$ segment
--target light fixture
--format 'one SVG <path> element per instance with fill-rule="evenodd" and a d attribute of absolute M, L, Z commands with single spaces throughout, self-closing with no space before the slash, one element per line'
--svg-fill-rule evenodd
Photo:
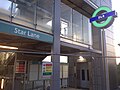
<path fill-rule="evenodd" d="M 0 45 L 0 48 L 9 49 L 19 49 L 17 47 L 13 47 L 9 46 Z"/>
<path fill-rule="evenodd" d="M 81 56 L 79 56 L 79 59 L 78 57 L 77 62 L 87 62 L 87 60 Z"/>
<path fill-rule="evenodd" d="M 3 89 L 4 85 L 4 79 L 2 79 L 1 82 L 1 89 Z"/>

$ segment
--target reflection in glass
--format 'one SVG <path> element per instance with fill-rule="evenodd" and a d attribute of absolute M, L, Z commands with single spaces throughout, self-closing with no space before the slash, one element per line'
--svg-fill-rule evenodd
<path fill-rule="evenodd" d="M 72 39 L 72 8 L 71 8 L 68 6 L 62 3 L 61 4 L 61 36 L 64 37 L 71 39 Z"/>
<path fill-rule="evenodd" d="M 68 23 L 66 22 L 61 20 L 61 35 L 66 37 L 68 34 Z"/>
<path fill-rule="evenodd" d="M 11 8 L 11 1 L 5 0 L 1 0 L 0 3 L 0 9 L 3 9 L 9 12 Z"/>
<path fill-rule="evenodd" d="M 12 22 L 22 25 L 39 30 L 44 32 L 51 33 L 52 33 L 52 8 L 53 0 L 16 0 L 16 2 L 12 3 L 11 1 L 5 0 L 1 0 L 0 3 L 0 12 L 9 14 L 10 15 L 6 17 L 10 18 L 9 16 L 11 16 L 10 14 L 12 13 Z M 88 21 L 89 19 L 81 14 L 80 12 L 76 11 L 70 7 L 62 3 L 61 4 L 61 37 L 64 37 L 74 41 L 85 43 L 89 44 L 91 40 L 90 35 L 91 34 L 90 29 L 91 31 L 90 23 Z M 2 19 L 6 19 L 3 14 L 2 18 L 3 16 L 4 18 Z M 1 15 L 0 13 L 0 17 L 1 19 Z"/>
<path fill-rule="evenodd" d="M 97 0 L 92 0 L 90 1 L 94 2 L 95 5 L 100 6 L 102 1 L 103 2 L 105 1 L 103 0 L 104 1 Z M 105 0 L 107 1 L 109 0 Z"/>
<path fill-rule="evenodd" d="M 12 12 L 12 16 L 15 17 L 21 13 L 19 13 L 20 11 L 18 8 L 18 4 L 13 3 Z"/>
<path fill-rule="evenodd" d="M 9 21 L 10 20 L 11 8 L 12 2 L 8 0 L 0 0 L 0 19 L 8 20 Z"/>
<path fill-rule="evenodd" d="M 29 2 L 26 0 L 16 0 L 16 3 L 13 3 L 12 12 L 13 20 L 15 23 L 22 24 L 27 26 L 28 24 L 27 23 L 31 24 L 29 23 L 33 24 L 34 20 L 34 17 L 35 5 L 30 2 Z"/>
<path fill-rule="evenodd" d="M 81 42 L 86 44 L 90 44 L 91 46 L 91 24 L 89 22 L 89 18 L 86 17 L 79 12 L 62 3 L 61 4 L 61 36 L 66 38 L 71 39 L 74 41 Z"/>
<path fill-rule="evenodd" d="M 81 14 L 78 12 L 74 10 L 73 11 L 73 23 L 72 21 L 73 29 L 73 38 L 76 42 L 77 41 L 83 42 L 84 38 L 83 40 L 83 31 L 82 27 L 83 29 L 82 22 L 82 14 Z"/>
<path fill-rule="evenodd" d="M 89 34 L 91 30 L 89 27 L 89 23 L 90 25 L 89 20 L 87 17 L 83 16 L 83 37 L 84 43 L 90 44 L 89 43 L 89 38 L 90 38 Z"/>
<path fill-rule="evenodd" d="M 38 0 L 37 3 L 37 8 L 36 6 L 37 10 L 37 24 L 36 22 L 37 26 L 37 29 L 40 30 L 44 31 L 45 32 L 52 33 L 51 29 L 52 27 L 52 5 L 53 7 L 52 3 L 53 5 L 52 0 Z"/>

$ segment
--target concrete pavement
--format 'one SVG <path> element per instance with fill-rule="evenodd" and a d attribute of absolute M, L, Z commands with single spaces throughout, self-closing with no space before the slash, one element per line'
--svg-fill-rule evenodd
<path fill-rule="evenodd" d="M 61 90 L 88 90 L 86 89 L 82 89 L 70 88 L 61 88 Z"/>

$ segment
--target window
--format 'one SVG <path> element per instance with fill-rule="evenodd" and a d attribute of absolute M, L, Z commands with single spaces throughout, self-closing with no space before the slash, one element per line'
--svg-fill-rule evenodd
<path fill-rule="evenodd" d="M 12 22 L 22 25 L 29 27 L 34 28 L 34 19 L 35 9 L 35 5 L 31 3 L 26 0 L 15 0 L 17 1 L 13 3 L 12 8 L 12 13 L 13 19 L 12 17 Z"/>
<path fill-rule="evenodd" d="M 72 8 L 71 8 L 68 6 L 62 3 L 61 4 L 61 36 L 71 39 L 72 39 L 72 32 L 73 34 L 72 29 Z"/>
<path fill-rule="evenodd" d="M 72 22 L 73 30 L 73 40 L 81 42 L 83 42 L 83 29 L 82 26 L 83 28 L 82 19 L 82 14 L 81 14 L 78 12 L 74 10 L 73 11 L 73 18 Z"/>
<path fill-rule="evenodd" d="M 85 70 L 82 69 L 82 80 L 85 80 Z"/>
<path fill-rule="evenodd" d="M 63 36 L 67 36 L 68 34 L 68 23 L 64 21 L 61 20 L 61 35 Z"/>
<path fill-rule="evenodd" d="M 79 12 L 66 5 L 62 3 L 61 4 L 61 36 L 66 37 L 69 39 L 73 39 L 71 40 L 84 43 L 92 45 L 91 44 L 92 40 L 91 35 L 91 23 L 89 23 L 89 18 L 87 18 L 87 17 L 83 15 Z"/>
<path fill-rule="evenodd" d="M 6 20 L 9 21 L 10 20 L 11 8 L 12 2 L 8 0 L 0 0 L 0 19 Z"/>
<path fill-rule="evenodd" d="M 89 70 L 87 70 L 87 79 L 89 82 Z"/>
<path fill-rule="evenodd" d="M 0 12 L 8 14 L 10 14 L 11 6 L 12 2 L 7 0 L 0 0 Z"/>
<path fill-rule="evenodd" d="M 45 32 L 52 33 L 52 12 L 53 0 L 37 0 L 37 6 L 36 7 L 37 11 L 36 15 L 37 15 L 36 19 L 37 21 L 36 20 L 37 27 L 35 27 L 39 30 L 41 30 Z"/>

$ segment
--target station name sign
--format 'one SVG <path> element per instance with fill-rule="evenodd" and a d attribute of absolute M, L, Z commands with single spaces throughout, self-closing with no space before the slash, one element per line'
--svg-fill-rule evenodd
<path fill-rule="evenodd" d="M 15 28 L 14 31 L 15 34 L 20 34 L 18 35 L 26 36 L 32 38 L 40 39 L 40 35 L 38 33 L 30 31 L 26 30 L 28 31 L 24 30 L 23 30 L 19 28 Z"/>
<path fill-rule="evenodd" d="M 115 17 L 117 17 L 117 13 L 114 11 L 113 11 L 109 8 L 105 6 L 102 6 L 97 9 L 95 11 L 92 16 L 92 18 L 90 18 L 90 24 L 91 22 L 94 26 L 102 29 L 103 28 L 107 28 L 112 25 L 113 22 Z"/>
<path fill-rule="evenodd" d="M 4 22 L 0 22 L 0 32 L 6 34 L 18 36 L 27 38 L 31 39 L 45 42 L 50 43 L 54 42 L 53 41 L 53 36 L 45 33 L 43 33 L 39 31 L 33 30 L 26 28 L 21 27 L 13 24 L 11 24 Z"/>

